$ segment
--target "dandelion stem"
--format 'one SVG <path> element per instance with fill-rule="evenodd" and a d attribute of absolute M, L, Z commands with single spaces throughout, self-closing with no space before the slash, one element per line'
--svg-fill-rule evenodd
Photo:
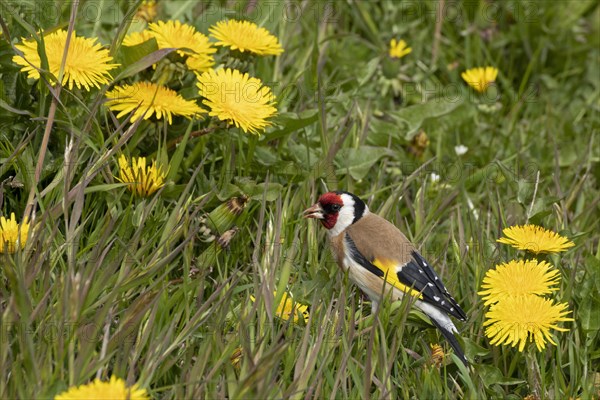
<path fill-rule="evenodd" d="M 529 386 L 532 393 L 536 399 L 540 399 L 547 398 L 547 396 L 543 391 L 541 384 L 541 377 L 539 365 L 537 361 L 537 357 L 535 348 L 533 344 L 529 346 L 529 348 L 526 354 L 526 358 L 528 379 Z"/>
<path fill-rule="evenodd" d="M 540 172 L 538 169 L 537 174 L 534 189 L 534 190 L 531 202 L 527 215 L 527 222 L 528 222 L 531 216 L 533 209 L 537 193 L 540 176 Z"/>
<path fill-rule="evenodd" d="M 434 68 L 438 58 L 439 46 L 441 40 L 441 36 L 442 27 L 445 17 L 444 13 L 445 7 L 445 0 L 439 0 L 438 6 L 436 14 L 436 22 L 434 35 L 434 39 L 432 47 L 432 55 L 431 64 L 432 68 Z"/>
<path fill-rule="evenodd" d="M 74 28 L 77 11 L 79 4 L 79 0 L 75 0 L 72 4 L 67 36 L 59 71 L 57 78 L 57 83 L 55 88 L 50 88 L 50 91 L 53 92 L 52 101 L 49 109 L 48 116 L 35 170 L 34 177 L 34 181 L 30 191 L 28 200 L 24 215 L 24 217 L 30 220 L 34 209 L 36 189 L 40 179 L 47 150 L 51 131 L 53 126 L 56 111 L 62 86 L 63 75 L 69 49 L 70 42 Z"/>

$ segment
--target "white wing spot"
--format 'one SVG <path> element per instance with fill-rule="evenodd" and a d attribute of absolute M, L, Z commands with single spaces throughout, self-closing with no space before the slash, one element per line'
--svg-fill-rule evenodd
<path fill-rule="evenodd" d="M 436 282 L 438 279 L 438 277 L 436 275 L 435 278 Z"/>
<path fill-rule="evenodd" d="M 454 311 L 454 307 L 452 307 L 451 306 L 450 311 Z"/>
<path fill-rule="evenodd" d="M 439 302 L 440 301 L 440 297 L 436 296 L 433 296 L 434 300 L 437 302 Z M 443 302 L 442 303 L 443 305 Z"/>
<path fill-rule="evenodd" d="M 425 272 L 421 269 L 419 269 L 419 273 L 421 273 L 421 274 Z"/>
<path fill-rule="evenodd" d="M 441 305 L 445 305 L 445 301 L 443 301 L 442 300 Z"/>
<path fill-rule="evenodd" d="M 432 287 L 435 285 L 433 283 L 429 282 L 428 281 L 428 286 Z"/>

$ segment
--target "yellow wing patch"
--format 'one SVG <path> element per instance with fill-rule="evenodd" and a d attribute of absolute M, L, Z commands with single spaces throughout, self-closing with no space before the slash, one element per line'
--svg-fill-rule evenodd
<path fill-rule="evenodd" d="M 387 283 L 402 291 L 420 299 L 424 299 L 420 292 L 409 287 L 399 281 L 397 276 L 396 269 L 398 264 L 394 261 L 385 259 L 377 259 L 377 258 L 372 261 L 372 264 L 381 270 L 384 274 L 385 279 Z"/>

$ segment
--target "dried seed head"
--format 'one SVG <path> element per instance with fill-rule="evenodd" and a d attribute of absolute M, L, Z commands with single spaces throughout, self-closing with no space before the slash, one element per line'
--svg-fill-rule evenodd
<path fill-rule="evenodd" d="M 240 215 L 243 211 L 249 199 L 247 196 L 243 195 L 242 196 L 231 198 L 231 199 L 227 201 L 227 206 L 232 213 L 236 215 Z"/>
<path fill-rule="evenodd" d="M 229 245 L 231 241 L 236 234 L 239 230 L 238 226 L 233 228 L 225 232 L 217 239 L 217 243 L 222 247 L 220 248 L 226 249 Z"/>

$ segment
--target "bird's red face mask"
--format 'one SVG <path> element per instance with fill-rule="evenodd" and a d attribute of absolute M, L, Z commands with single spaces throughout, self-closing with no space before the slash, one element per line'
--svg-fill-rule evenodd
<path fill-rule="evenodd" d="M 332 229 L 336 224 L 339 215 L 339 211 L 342 207 L 344 205 L 341 196 L 332 192 L 323 194 L 319 199 L 318 202 L 303 212 L 304 218 L 310 218 L 319 219 L 326 229 Z"/>

